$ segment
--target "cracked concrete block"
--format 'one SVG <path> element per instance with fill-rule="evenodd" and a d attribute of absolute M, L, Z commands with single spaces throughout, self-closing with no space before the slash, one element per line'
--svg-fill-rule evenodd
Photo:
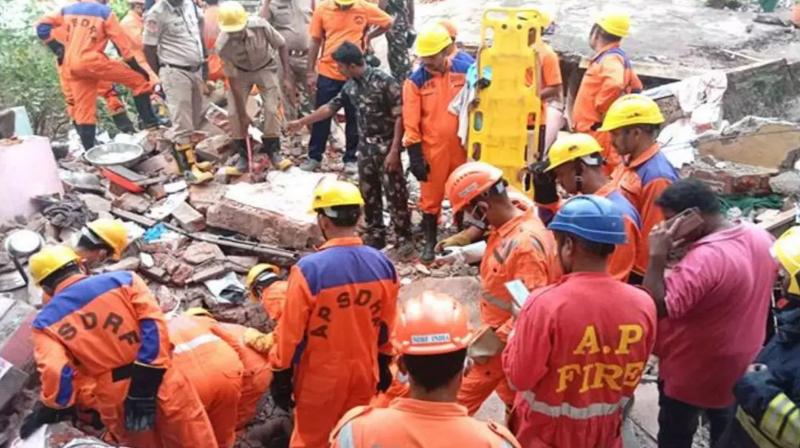
<path fill-rule="evenodd" d="M 194 242 L 185 249 L 182 258 L 190 264 L 197 265 L 213 260 L 217 260 L 221 261 L 225 260 L 225 256 L 220 247 L 215 244 L 204 242 Z"/>
<path fill-rule="evenodd" d="M 187 203 L 184 202 L 179 204 L 176 209 L 172 211 L 172 215 L 175 219 L 180 227 L 189 232 L 202 231 L 206 226 L 206 222 L 204 216 Z"/>
<path fill-rule="evenodd" d="M 152 206 L 151 202 L 142 195 L 135 194 L 127 192 L 117 197 L 112 201 L 113 205 L 127 211 L 140 214 L 144 213 Z"/>
<path fill-rule="evenodd" d="M 203 161 L 209 161 L 215 163 L 223 163 L 231 151 L 231 138 L 226 134 L 211 136 L 197 144 L 195 148 L 195 152 L 198 158 Z"/>
<path fill-rule="evenodd" d="M 220 201 L 224 196 L 227 190 L 226 186 L 222 184 L 214 182 L 198 185 L 189 185 L 189 203 L 201 213 L 205 213 L 210 206 Z"/>

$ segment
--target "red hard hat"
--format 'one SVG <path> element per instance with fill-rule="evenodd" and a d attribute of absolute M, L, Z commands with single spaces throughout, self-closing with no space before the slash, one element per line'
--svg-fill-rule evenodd
<path fill-rule="evenodd" d="M 454 212 L 459 212 L 465 207 L 475 198 L 486 191 L 502 179 L 502 170 L 483 162 L 470 162 L 462 165 L 452 172 L 447 181 L 445 187 L 446 194 L 450 202 Z"/>
<path fill-rule="evenodd" d="M 394 337 L 394 343 L 399 353 L 407 355 L 437 355 L 453 352 L 467 348 L 473 337 L 468 325 L 468 310 L 460 303 L 448 295 L 426 291 L 419 296 L 411 298 L 401 305 L 396 325 Z"/>

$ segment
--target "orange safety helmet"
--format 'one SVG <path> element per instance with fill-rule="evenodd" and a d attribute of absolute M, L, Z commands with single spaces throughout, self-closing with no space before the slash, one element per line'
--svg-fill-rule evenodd
<path fill-rule="evenodd" d="M 448 19 L 439 19 L 438 24 L 445 28 L 453 41 L 455 42 L 458 34 L 458 29 L 454 22 Z"/>
<path fill-rule="evenodd" d="M 445 294 L 426 291 L 419 296 L 411 298 L 401 305 L 396 323 L 394 339 L 394 344 L 401 355 L 435 355 L 444 354 L 466 349 L 475 335 L 470 331 L 468 323 L 468 310 L 459 302 L 450 296 Z"/>
<path fill-rule="evenodd" d="M 452 172 L 447 181 L 445 187 L 446 194 L 450 202 L 454 212 L 460 212 L 477 197 L 488 190 L 502 179 L 502 170 L 483 162 L 469 162 L 462 165 Z"/>

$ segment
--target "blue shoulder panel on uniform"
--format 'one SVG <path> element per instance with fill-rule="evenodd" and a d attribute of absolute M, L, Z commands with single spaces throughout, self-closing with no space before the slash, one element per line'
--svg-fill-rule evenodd
<path fill-rule="evenodd" d="M 42 329 L 50 326 L 86 305 L 100 295 L 123 286 L 131 286 L 133 277 L 131 272 L 123 271 L 103 274 L 85 278 L 73 284 L 56 294 L 50 301 L 38 314 L 33 323 L 33 328 Z"/>
<path fill-rule="evenodd" d="M 679 178 L 678 172 L 670 163 L 664 154 L 660 151 L 650 159 L 636 169 L 636 171 L 641 180 L 643 187 L 653 180 L 660 178 L 664 178 L 672 182 L 676 182 Z"/>
<path fill-rule="evenodd" d="M 72 396 L 74 371 L 69 365 L 64 365 L 62 368 L 59 383 L 58 393 L 55 400 L 58 405 L 64 407 L 68 406 Z"/>
<path fill-rule="evenodd" d="M 36 29 L 37 37 L 41 40 L 46 40 L 50 38 L 51 32 L 53 27 L 51 24 L 43 23 L 38 23 Z"/>
<path fill-rule="evenodd" d="M 630 60 L 622 49 L 618 47 L 615 47 L 605 51 L 597 56 L 595 58 L 592 62 L 596 63 L 602 61 L 606 56 L 611 55 L 617 55 L 622 57 L 624 66 L 626 69 L 630 69 L 632 65 Z"/>
<path fill-rule="evenodd" d="M 75 3 L 66 7 L 62 10 L 63 15 L 78 15 L 98 17 L 105 20 L 111 15 L 111 9 L 106 5 L 94 2 L 90 2 L 81 2 Z"/>
<path fill-rule="evenodd" d="M 430 79 L 430 75 L 421 64 L 416 70 L 412 72 L 408 79 L 412 82 L 419 88 L 423 86 L 426 81 Z"/>
<path fill-rule="evenodd" d="M 621 210 L 623 214 L 631 219 L 635 224 L 638 229 L 641 229 L 641 221 L 639 213 L 626 197 L 618 190 L 613 190 L 607 197 L 617 208 Z"/>
<path fill-rule="evenodd" d="M 368 246 L 341 246 L 329 248 L 301 259 L 298 264 L 307 282 L 312 295 L 316 295 L 322 290 L 350 284 L 354 284 L 385 280 L 396 280 L 396 273 L 394 267 L 391 263 L 380 251 Z"/>
<path fill-rule="evenodd" d="M 466 63 L 470 65 L 476 62 L 474 57 L 468 53 L 465 52 L 461 50 L 458 50 L 453 58 L 454 64 L 456 60 L 457 61 L 458 61 Z"/>
<path fill-rule="evenodd" d="M 160 339 L 157 325 L 153 319 L 143 319 L 139 321 L 140 339 L 140 346 L 137 357 L 138 361 L 145 364 L 151 364 L 158 355 L 160 346 Z"/>
<path fill-rule="evenodd" d="M 467 73 L 471 65 L 475 63 L 475 59 L 470 55 L 460 50 L 456 54 L 451 60 L 451 72 L 460 73 Z"/>

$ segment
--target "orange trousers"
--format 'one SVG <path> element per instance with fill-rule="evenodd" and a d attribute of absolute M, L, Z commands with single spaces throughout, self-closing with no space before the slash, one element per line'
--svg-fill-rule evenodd
<path fill-rule="evenodd" d="M 96 101 L 99 87 L 101 83 L 106 82 L 123 85 L 131 89 L 134 96 L 151 93 L 154 85 L 142 75 L 128 67 L 124 62 L 103 57 L 97 57 L 66 68 L 70 73 L 70 77 L 72 81 L 70 85 L 74 99 L 74 113 L 73 118 L 77 125 L 92 125 L 96 123 Z"/>
<path fill-rule="evenodd" d="M 269 369 L 265 363 L 264 368 L 251 374 L 245 374 L 242 378 L 241 392 L 238 404 L 236 423 L 236 428 L 240 429 L 244 427 L 255 417 L 258 404 L 267 392 L 272 380 L 273 374 L 271 369 Z"/>
<path fill-rule="evenodd" d="M 497 391 L 498 395 L 505 404 L 508 410 L 512 405 L 515 397 L 515 393 L 509 385 L 502 368 L 502 354 L 498 354 L 488 359 L 488 363 L 482 364 L 473 364 L 469 371 L 462 380 L 462 384 L 457 396 L 458 403 L 468 408 L 469 415 L 474 415 L 493 391 Z"/>
<path fill-rule="evenodd" d="M 120 99 L 111 82 L 103 81 L 99 81 L 97 87 L 97 94 L 104 99 L 110 115 L 115 115 L 125 110 L 125 106 Z M 75 100 L 72 91 L 70 75 L 62 66 L 57 66 L 58 75 L 61 88 L 67 107 L 67 113 L 70 118 L 74 120 L 74 108 Z"/>
<path fill-rule="evenodd" d="M 588 134 L 595 138 L 602 148 L 603 148 L 602 155 L 605 161 L 604 172 L 606 175 L 610 176 L 616 166 L 617 166 L 623 161 L 612 144 L 612 138 L 610 132 L 589 131 Z"/>
<path fill-rule="evenodd" d="M 173 448 L 200 447 L 217 448 L 217 444 L 211 424 L 198 395 L 186 377 L 178 369 L 170 368 L 165 374 L 158 393 L 155 430 L 143 432 L 129 432 L 125 430 L 123 404 L 130 384 L 128 379 L 112 382 L 111 371 L 98 378 L 95 393 L 97 397 L 97 409 L 110 434 L 118 444 L 135 448 Z"/>
<path fill-rule="evenodd" d="M 431 148 L 423 143 L 423 153 L 426 161 L 430 168 L 428 175 L 427 182 L 420 182 L 420 195 L 419 208 L 424 213 L 438 215 L 441 210 L 441 205 L 445 195 L 445 184 L 449 176 L 456 168 L 465 163 L 467 159 L 466 154 L 463 148 L 457 145 L 453 145 L 449 147 L 443 147 L 439 146 Z"/>

